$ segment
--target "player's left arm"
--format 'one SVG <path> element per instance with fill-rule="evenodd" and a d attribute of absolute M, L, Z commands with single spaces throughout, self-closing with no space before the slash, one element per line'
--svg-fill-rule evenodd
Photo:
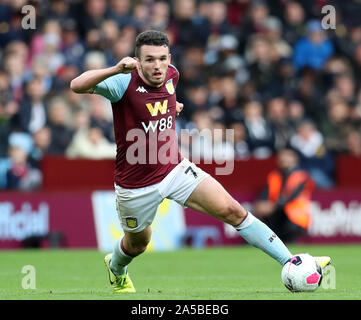
<path fill-rule="evenodd" d="M 182 111 L 184 106 L 183 103 L 181 103 L 177 101 L 176 102 L 176 116 L 179 116 L 180 112 Z"/>
<path fill-rule="evenodd" d="M 179 76 L 180 74 L 177 68 L 172 64 L 171 64 L 168 66 L 174 70 L 176 75 L 173 79 L 174 83 L 173 83 L 176 88 L 177 85 L 179 80 Z M 176 101 L 176 116 L 179 116 L 180 112 L 182 111 L 184 106 L 183 103 Z"/>

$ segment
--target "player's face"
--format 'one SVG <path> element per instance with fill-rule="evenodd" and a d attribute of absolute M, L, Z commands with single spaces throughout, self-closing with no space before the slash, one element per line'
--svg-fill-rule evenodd
<path fill-rule="evenodd" d="M 158 87 L 162 85 L 165 79 L 169 64 L 170 64 L 171 55 L 169 53 L 169 48 L 166 46 L 160 46 L 142 45 L 140 52 L 140 57 L 138 60 L 138 70 L 140 75 L 147 84 L 153 86 Z"/>

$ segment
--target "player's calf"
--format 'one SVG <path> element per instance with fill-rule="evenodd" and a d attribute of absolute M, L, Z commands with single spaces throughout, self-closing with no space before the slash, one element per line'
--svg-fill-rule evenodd
<path fill-rule="evenodd" d="M 235 227 L 241 236 L 250 244 L 262 250 L 270 256 L 276 260 L 282 265 L 290 258 L 293 257 L 291 253 L 281 240 L 268 226 L 248 212 L 246 217 L 241 224 Z"/>
<path fill-rule="evenodd" d="M 235 200 L 233 199 L 229 201 L 217 212 L 214 215 L 221 220 L 235 227 L 241 224 L 244 219 L 245 219 L 247 215 L 247 211 Z"/>
<path fill-rule="evenodd" d="M 122 249 L 126 254 L 130 256 L 135 257 L 143 253 L 146 249 L 151 239 L 151 230 L 149 226 L 140 232 L 136 233 L 126 232 L 121 244 L 122 245 Z"/>
<path fill-rule="evenodd" d="M 146 250 L 148 243 L 137 243 L 135 244 L 127 244 L 127 246 L 124 246 L 123 251 L 124 251 L 130 256 L 135 257 L 141 254 Z"/>
<path fill-rule="evenodd" d="M 144 252 L 146 249 L 151 237 L 151 232 L 150 227 L 148 227 L 139 233 L 133 233 L 125 232 L 125 236 L 117 241 L 114 247 L 111 261 L 110 262 L 110 267 L 114 274 L 118 276 L 126 274 L 128 264 L 137 256 Z"/>
<path fill-rule="evenodd" d="M 206 213 L 223 221 L 233 226 L 248 243 L 262 250 L 279 262 L 282 266 L 292 255 L 288 249 L 272 230 L 262 222 L 244 209 L 214 178 L 208 177 L 200 183 L 187 200 L 185 204 L 188 207 Z"/>

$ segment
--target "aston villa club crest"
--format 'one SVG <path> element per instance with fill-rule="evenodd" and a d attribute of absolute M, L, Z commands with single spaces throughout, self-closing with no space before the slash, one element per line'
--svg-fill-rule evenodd
<path fill-rule="evenodd" d="M 167 81 L 165 85 L 166 88 L 169 94 L 174 94 L 175 90 L 175 88 L 174 88 L 172 79 L 171 79 Z"/>
<path fill-rule="evenodd" d="M 129 228 L 135 228 L 139 225 L 138 224 L 137 218 L 133 217 L 127 217 L 126 219 L 126 223 Z"/>

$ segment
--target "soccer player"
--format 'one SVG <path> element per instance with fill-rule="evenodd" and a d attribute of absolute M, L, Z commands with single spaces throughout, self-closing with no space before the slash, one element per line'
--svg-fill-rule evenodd
<path fill-rule="evenodd" d="M 282 265 L 293 256 L 282 241 L 268 227 L 240 205 L 215 179 L 182 156 L 178 151 L 178 145 L 175 132 L 175 118 L 184 106 L 177 102 L 175 90 L 180 76 L 177 70 L 172 64 L 168 38 L 163 32 L 150 30 L 137 35 L 135 46 L 135 58 L 125 57 L 114 66 L 103 69 L 86 71 L 71 82 L 71 88 L 74 92 L 99 94 L 111 100 L 114 122 L 114 129 L 117 148 L 116 165 L 114 177 L 117 211 L 125 236 L 117 241 L 111 254 L 106 255 L 104 260 L 109 274 L 110 282 L 115 292 L 136 292 L 127 270 L 128 264 L 137 256 L 145 251 L 151 238 L 151 225 L 159 205 L 164 198 L 172 199 L 182 205 L 210 215 L 233 226 L 248 243 L 264 251 Z"/>

